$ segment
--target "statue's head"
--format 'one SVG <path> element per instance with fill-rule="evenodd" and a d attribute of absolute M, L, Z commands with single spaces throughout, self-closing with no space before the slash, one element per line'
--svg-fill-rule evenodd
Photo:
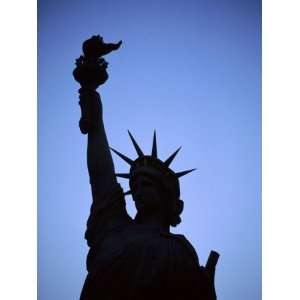
<path fill-rule="evenodd" d="M 163 174 L 150 166 L 148 167 L 143 166 L 133 171 L 132 176 L 129 181 L 130 189 L 137 211 L 136 220 L 138 222 L 144 217 L 157 214 L 163 214 L 165 218 L 165 224 L 169 226 L 176 226 L 181 222 L 180 215 L 183 210 L 183 201 L 179 199 L 180 195 L 179 188 L 179 180 L 171 180 L 163 175 Z"/>
<path fill-rule="evenodd" d="M 115 153 L 131 165 L 129 174 L 115 174 L 119 177 L 130 179 L 129 180 L 130 191 L 124 194 L 132 194 L 132 195 L 137 211 L 136 221 L 143 216 L 163 211 L 165 214 L 167 225 L 175 226 L 181 222 L 180 215 L 183 209 L 183 202 L 180 198 L 179 178 L 194 170 L 194 169 L 176 173 L 169 168 L 169 166 L 180 149 L 177 149 L 167 160 L 163 161 L 157 158 L 157 151 L 156 136 L 154 132 L 152 151 L 152 155 L 144 155 L 142 151 L 132 136 L 129 131 L 130 137 L 137 152 L 138 156 L 137 160 L 132 160 L 119 152 L 111 148 Z"/>

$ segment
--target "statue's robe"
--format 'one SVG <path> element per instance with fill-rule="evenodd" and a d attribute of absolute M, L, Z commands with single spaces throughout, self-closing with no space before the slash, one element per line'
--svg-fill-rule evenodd
<path fill-rule="evenodd" d="M 87 266 L 88 274 L 81 295 L 81 300 L 111 300 L 120 299 L 124 300 L 185 299 L 205 300 L 214 299 L 212 295 L 208 280 L 199 264 L 197 255 L 194 249 L 184 236 L 163 232 L 157 228 L 138 224 L 127 214 L 123 192 L 119 184 L 114 184 L 109 192 L 97 199 L 97 191 L 93 188 L 94 201 L 91 208 L 91 213 L 87 225 L 86 238 L 90 248 L 87 259 Z"/>

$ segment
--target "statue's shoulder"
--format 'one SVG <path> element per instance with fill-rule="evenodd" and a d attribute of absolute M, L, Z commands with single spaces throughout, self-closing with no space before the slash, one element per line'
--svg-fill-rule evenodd
<path fill-rule="evenodd" d="M 123 190 L 119 184 L 115 184 L 104 194 L 99 197 L 95 198 L 91 207 L 90 211 L 90 215 L 87 222 L 87 229 L 85 234 L 85 238 L 86 238 L 90 247 L 92 246 L 94 242 L 99 242 L 109 232 L 113 232 L 120 228 L 124 227 L 132 222 L 132 220 L 128 214 L 126 208 Z"/>
<path fill-rule="evenodd" d="M 177 241 L 179 245 L 183 247 L 195 260 L 197 263 L 198 265 L 199 263 L 198 256 L 193 246 L 183 234 L 166 233 L 162 233 L 162 236 Z"/>

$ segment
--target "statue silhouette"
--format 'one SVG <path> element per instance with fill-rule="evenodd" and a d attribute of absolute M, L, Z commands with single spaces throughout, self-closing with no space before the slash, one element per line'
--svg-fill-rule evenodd
<path fill-rule="evenodd" d="M 100 36 L 94 36 L 83 43 L 83 55 L 76 62 L 77 66 L 73 73 L 74 77 L 82 85 L 79 91 L 80 97 L 80 105 L 82 114 L 79 125 L 82 133 L 88 135 L 87 160 L 93 199 L 87 225 L 85 237 L 90 248 L 87 258 L 87 269 L 88 273 L 81 294 L 80 300 L 119 299 L 134 300 L 175 299 L 215 300 L 216 296 L 214 284 L 215 267 L 219 256 L 217 252 L 211 251 L 209 258 L 205 267 L 199 264 L 197 255 L 193 247 L 183 235 L 170 233 L 170 226 L 176 226 L 181 222 L 180 215 L 183 209 L 183 202 L 180 198 L 179 178 L 194 170 L 193 169 L 176 173 L 169 167 L 179 150 L 175 151 L 167 160 L 163 161 L 158 158 L 156 135 L 154 131 L 152 151 L 150 155 L 145 155 L 129 131 L 129 135 L 138 156 L 135 160 L 130 159 L 115 149 L 110 149 L 129 164 L 130 172 L 121 174 L 115 173 L 114 166 L 103 123 L 101 98 L 96 89 L 107 80 L 108 75 L 106 71 L 107 65 L 102 56 L 120 47 L 121 41 L 116 44 L 105 44 Z M 131 194 L 137 210 L 137 215 L 133 220 L 127 213 L 125 205 L 125 198 L 127 194 Z M 117 181 L 117 176 L 129 179 L 130 191 L 124 193 Z"/>

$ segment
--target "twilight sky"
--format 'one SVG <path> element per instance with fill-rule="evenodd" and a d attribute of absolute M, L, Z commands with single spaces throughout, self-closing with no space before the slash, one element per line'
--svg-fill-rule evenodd
<path fill-rule="evenodd" d="M 123 40 L 122 48 L 106 57 L 110 78 L 100 90 L 104 108 L 104 121 L 110 145 L 134 159 L 136 155 L 127 133 L 130 129 L 144 151 L 150 154 L 153 130 L 157 131 L 159 158 L 166 159 L 179 145 L 183 147 L 171 167 L 176 171 L 197 167 L 196 171 L 181 179 L 181 197 L 185 202 L 182 223 L 171 231 L 184 234 L 196 248 L 201 264 L 205 263 L 210 250 L 215 249 L 221 254 L 216 273 L 216 284 L 218 300 L 261 300 L 261 3 L 256 0 L 213 0 L 95 1 L 76 1 L 38 0 L 38 17 L 38 300 L 53 300 L 78 299 L 86 273 L 85 260 L 88 248 L 84 239 L 85 226 L 91 202 L 91 196 L 86 165 L 86 136 L 81 135 L 78 126 L 80 111 L 78 103 L 78 85 L 71 76 L 75 60 L 81 53 L 81 43 L 92 35 L 101 34 L 108 43 Z M 117 157 L 113 156 L 117 172 L 127 172 L 128 166 Z M 127 204 L 129 213 L 134 216 L 134 209 L 129 196 Z M 120 180 L 125 190 L 128 182 Z"/>

